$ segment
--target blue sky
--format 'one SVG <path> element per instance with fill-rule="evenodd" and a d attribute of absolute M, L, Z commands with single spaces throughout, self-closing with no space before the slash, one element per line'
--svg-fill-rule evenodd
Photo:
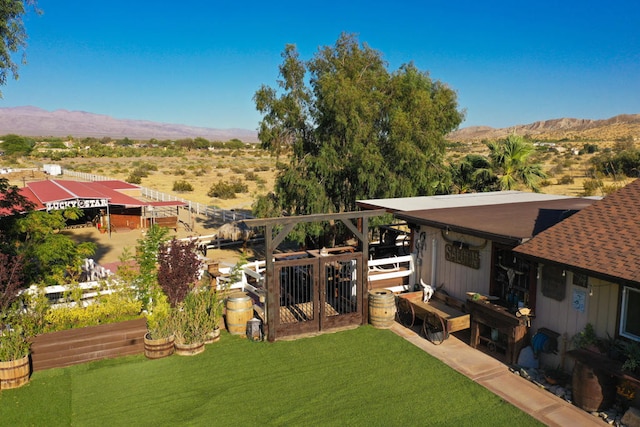
<path fill-rule="evenodd" d="M 283 49 L 287 43 L 296 44 L 303 60 L 311 59 L 320 47 L 334 44 L 341 32 L 356 33 L 360 41 L 381 52 L 391 72 L 412 60 L 421 71 L 428 71 L 433 79 L 443 81 L 458 92 L 459 107 L 466 110 L 466 119 L 460 127 L 483 125 L 501 127 L 563 117 L 602 119 L 625 113 L 640 113 L 640 2 L 631 0 L 503 1 L 331 1 L 317 2 L 283 1 L 134 1 L 38 0 L 44 15 L 29 14 L 25 21 L 28 33 L 27 64 L 20 67 L 20 79 L 3 86 L 0 107 L 32 105 L 52 111 L 58 109 L 85 111 L 114 117 L 218 128 L 256 129 L 261 118 L 251 98 L 262 83 L 275 87 Z"/>

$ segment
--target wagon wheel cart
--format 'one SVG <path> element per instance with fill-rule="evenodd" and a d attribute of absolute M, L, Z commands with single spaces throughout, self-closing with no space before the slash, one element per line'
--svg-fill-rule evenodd
<path fill-rule="evenodd" d="M 396 302 L 397 306 L 396 315 L 396 320 L 406 328 L 412 328 L 415 323 L 415 310 L 412 303 L 408 299 L 398 297 Z"/>
<path fill-rule="evenodd" d="M 446 323 L 442 317 L 435 313 L 426 313 L 426 315 L 422 327 L 422 335 L 431 342 L 436 345 L 442 344 L 448 337 L 448 333 Z"/>
<path fill-rule="evenodd" d="M 457 300 L 437 293 L 426 303 L 423 299 L 423 291 L 413 292 L 399 294 L 396 302 L 397 306 L 396 319 L 399 323 L 408 328 L 412 328 L 418 321 L 422 321 L 420 328 L 421 335 L 436 345 L 440 344 L 448 338 L 450 334 L 470 327 L 470 315 L 462 311 L 460 306 L 453 306 Z"/>

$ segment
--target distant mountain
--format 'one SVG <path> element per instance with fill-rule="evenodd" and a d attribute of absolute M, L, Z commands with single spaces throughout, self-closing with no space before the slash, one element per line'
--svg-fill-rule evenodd
<path fill-rule="evenodd" d="M 51 112 L 37 107 L 26 106 L 24 107 L 10 107 L 0 108 L 0 135 L 7 134 L 16 134 L 26 136 L 46 136 L 103 137 L 122 138 L 126 137 L 131 139 L 146 140 L 153 138 L 160 140 L 202 137 L 211 141 L 226 141 L 236 138 L 245 142 L 258 142 L 257 131 L 242 129 L 217 129 L 139 120 L 117 119 L 109 116 L 79 111 L 56 110 Z"/>
<path fill-rule="evenodd" d="M 257 131 L 244 129 L 218 129 L 138 120 L 118 119 L 109 116 L 79 111 L 56 110 L 51 112 L 37 107 L 27 106 L 0 108 L 0 135 L 12 133 L 27 136 L 53 136 L 96 137 L 128 138 L 142 140 L 154 138 L 159 140 L 203 137 L 211 141 L 226 141 L 236 138 L 245 142 L 258 142 Z M 640 140 L 640 114 L 623 114 L 604 120 L 565 118 L 554 119 L 503 128 L 494 128 L 486 126 L 466 127 L 450 133 L 446 138 L 452 141 L 470 142 L 503 138 L 513 133 L 520 135 L 543 139 L 568 139 L 581 138 L 595 140 L 611 140 L 630 136 Z"/>
<path fill-rule="evenodd" d="M 518 135 L 536 137 L 542 139 L 568 139 L 581 138 L 595 140 L 613 140 L 630 136 L 634 137 L 636 140 L 640 139 L 640 114 L 625 114 L 602 120 L 567 118 L 554 119 L 536 122 L 529 124 L 496 129 L 491 127 L 483 126 L 467 127 L 454 131 L 447 136 L 448 140 L 467 142 L 480 141 L 484 139 L 491 140 L 503 138 L 513 133 Z"/>

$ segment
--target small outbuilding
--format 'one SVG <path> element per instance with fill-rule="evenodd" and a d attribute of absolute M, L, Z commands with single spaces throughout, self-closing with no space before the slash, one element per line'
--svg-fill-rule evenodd
<path fill-rule="evenodd" d="M 147 228 L 154 224 L 176 229 L 178 225 L 178 208 L 186 205 L 182 201 L 161 201 L 157 202 L 143 201 L 138 198 L 141 192 L 138 186 L 117 180 L 111 180 L 90 182 L 53 179 L 28 183 L 21 190 L 22 195 L 32 202 L 35 210 L 45 210 L 64 209 L 70 207 L 76 207 L 82 209 L 85 215 L 76 221 L 69 221 L 67 225 L 71 227 L 96 226 L 103 230 L 108 231 L 112 229 L 125 228 L 132 229 Z"/>

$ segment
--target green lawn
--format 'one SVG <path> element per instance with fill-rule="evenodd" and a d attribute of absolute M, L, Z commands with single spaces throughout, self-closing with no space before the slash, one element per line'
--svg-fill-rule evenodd
<path fill-rule="evenodd" d="M 394 426 L 432 425 L 452 426 L 539 425 L 537 421 L 388 330 L 364 326 L 357 329 L 293 341 L 255 343 L 224 333 L 220 342 L 207 346 L 205 353 L 190 357 L 173 356 L 157 360 L 148 360 L 143 356 L 126 357 L 34 373 L 30 383 L 18 389 L 0 391 L 0 424 L 15 426 L 119 426 L 210 425 L 231 426 L 277 425 Z"/>

